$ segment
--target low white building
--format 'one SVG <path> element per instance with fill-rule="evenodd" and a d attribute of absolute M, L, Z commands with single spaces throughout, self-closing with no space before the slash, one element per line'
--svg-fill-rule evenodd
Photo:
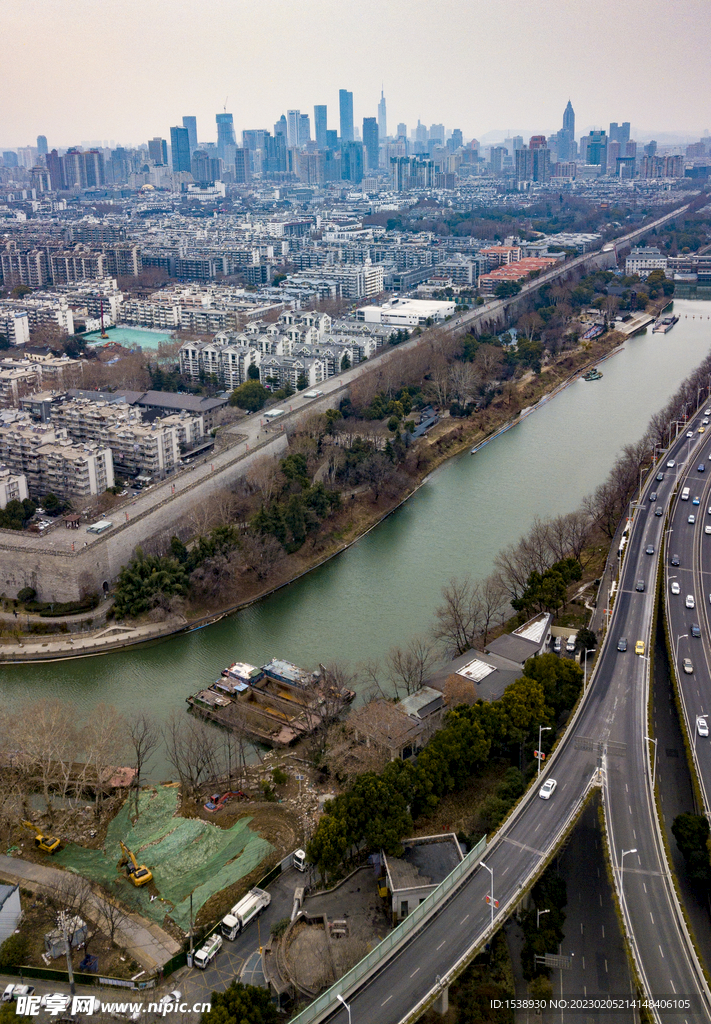
<path fill-rule="evenodd" d="M 445 301 L 423 300 L 405 298 L 401 299 L 395 298 L 379 306 L 365 306 L 357 310 L 357 320 L 369 323 L 381 323 L 401 327 L 426 326 L 428 319 L 434 323 L 440 322 L 454 314 L 456 306 L 455 301 Z"/>
<path fill-rule="evenodd" d="M 655 269 L 666 271 L 667 263 L 667 257 L 656 247 L 635 247 L 625 259 L 625 276 L 637 275 L 644 280 Z"/>

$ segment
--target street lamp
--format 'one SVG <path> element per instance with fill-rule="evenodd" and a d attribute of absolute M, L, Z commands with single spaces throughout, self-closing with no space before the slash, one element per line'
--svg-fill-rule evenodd
<path fill-rule="evenodd" d="M 696 742 L 698 734 L 698 721 L 702 720 L 706 721 L 708 714 L 701 715 L 697 715 L 696 717 L 694 733 L 694 753 L 696 748 Z"/>
<path fill-rule="evenodd" d="M 343 1004 L 347 1011 L 348 1015 L 348 1020 L 349 1024 L 351 1024 L 351 1011 L 350 1004 L 347 1003 L 341 994 L 337 994 L 337 999 Z"/>
<path fill-rule="evenodd" d="M 645 736 L 645 740 L 654 744 L 653 776 L 652 781 L 653 789 L 655 784 L 656 772 L 657 748 L 658 740 L 649 736 Z"/>
<path fill-rule="evenodd" d="M 679 643 L 680 639 L 684 638 L 688 638 L 688 634 L 682 634 L 677 636 L 676 645 L 675 657 L 675 661 L 674 666 L 676 671 L 678 672 L 678 657 Z"/>
<path fill-rule="evenodd" d="M 539 741 L 537 754 L 538 766 L 537 773 L 537 777 L 541 776 L 540 775 L 540 770 L 542 758 L 541 742 L 542 736 L 542 731 L 551 731 L 551 727 L 543 727 L 539 725 Z"/>
<path fill-rule="evenodd" d="M 537 929 L 539 929 L 540 925 L 540 916 L 544 915 L 545 914 L 550 913 L 550 909 L 546 909 L 542 910 L 537 910 Z"/>
<path fill-rule="evenodd" d="M 637 849 L 635 848 L 625 851 L 623 850 L 621 854 L 620 881 L 620 886 L 621 894 L 623 894 L 623 883 L 624 861 L 624 857 L 629 854 L 637 853 Z"/>
<path fill-rule="evenodd" d="M 587 657 L 589 653 L 595 653 L 595 649 L 586 649 L 584 652 L 585 656 L 584 667 L 584 692 L 586 687 L 586 679 L 587 661 Z"/>
<path fill-rule="evenodd" d="M 482 861 L 480 861 L 480 866 L 486 869 L 489 873 L 491 877 L 490 903 L 491 915 L 491 925 L 493 929 L 494 915 L 494 871 Z"/>

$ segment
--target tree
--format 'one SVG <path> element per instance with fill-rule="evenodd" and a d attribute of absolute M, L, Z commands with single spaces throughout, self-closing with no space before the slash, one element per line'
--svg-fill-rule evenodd
<path fill-rule="evenodd" d="M 261 409 L 269 396 L 269 393 L 263 385 L 256 379 L 249 379 L 234 390 L 230 398 L 230 404 L 238 407 L 250 412 L 255 412 Z"/>
<path fill-rule="evenodd" d="M 577 631 L 576 642 L 576 647 L 582 652 L 596 648 L 597 644 L 597 638 L 595 633 L 587 627 L 584 627 Z"/>
<path fill-rule="evenodd" d="M 708 885 L 711 880 L 711 863 L 709 857 L 709 838 L 710 830 L 709 823 L 705 816 L 687 813 L 677 815 L 672 826 L 672 832 L 676 840 L 678 848 L 684 857 L 690 878 L 694 881 Z"/>
<path fill-rule="evenodd" d="M 248 367 L 247 376 L 249 380 L 260 380 L 260 373 L 259 368 L 254 364 L 252 364 Z"/>
<path fill-rule="evenodd" d="M 518 282 L 510 281 L 501 281 L 496 287 L 494 293 L 497 298 L 507 298 L 517 295 L 521 290 L 521 286 Z"/>
<path fill-rule="evenodd" d="M 278 1024 L 279 1018 L 276 1008 L 272 1002 L 270 992 L 266 989 L 233 981 L 225 991 L 212 993 L 210 1011 L 202 1014 L 200 1024 Z"/>
<path fill-rule="evenodd" d="M 51 825 L 54 817 L 54 808 L 51 796 L 52 790 L 65 779 L 64 791 L 68 788 L 68 780 L 62 766 L 69 765 L 74 761 L 77 744 L 76 713 L 71 706 L 59 700 L 45 698 L 30 705 L 15 724 L 15 736 L 16 748 L 21 750 L 33 774 L 39 779 Z"/>
<path fill-rule="evenodd" d="M 303 370 L 299 375 L 297 379 L 297 390 L 302 391 L 306 389 L 309 385 L 308 380 Z"/>
<path fill-rule="evenodd" d="M 396 646 L 391 649 L 387 656 L 388 675 L 395 688 L 395 696 L 399 698 L 399 691 L 402 686 L 407 695 L 414 693 L 424 685 L 426 679 L 434 664 L 434 654 L 432 644 L 426 639 L 419 637 L 413 637 L 404 648 Z"/>
<path fill-rule="evenodd" d="M 344 372 L 350 369 L 352 364 L 348 353 L 344 353 L 341 359 L 340 364 L 340 372 Z"/>
<path fill-rule="evenodd" d="M 185 566 L 170 557 L 145 556 L 140 546 L 136 551 L 136 556 L 129 564 L 121 569 L 116 588 L 114 606 L 116 617 L 121 618 L 128 616 L 134 617 L 166 602 L 172 596 L 186 594 L 188 589 L 188 578 Z"/>
<path fill-rule="evenodd" d="M 135 795 L 135 814 L 138 815 L 138 800 L 142 773 L 145 766 L 150 759 L 158 744 L 160 737 L 160 730 L 155 720 L 148 712 L 138 710 L 132 713 L 127 722 L 127 730 L 133 753 L 133 765 L 135 772 L 132 784 Z"/>
<path fill-rule="evenodd" d="M 125 914 L 120 905 L 106 896 L 102 896 L 96 900 L 95 906 L 98 912 L 100 926 L 113 945 L 115 941 L 117 931 L 121 930 L 127 919 Z"/>
<path fill-rule="evenodd" d="M 219 762 L 218 749 L 221 741 L 219 732 L 201 720 L 175 712 L 169 717 L 163 731 L 167 759 L 178 774 L 184 794 L 189 797 L 197 795 L 202 785 L 212 782 L 221 775 L 221 767 Z"/>
<path fill-rule="evenodd" d="M 85 754 L 85 769 L 93 769 L 94 777 L 91 781 L 94 787 L 96 817 L 100 816 L 104 787 L 108 781 L 109 769 L 115 768 L 123 750 L 125 738 L 125 721 L 115 707 L 99 702 L 82 731 L 81 746 Z"/>
<path fill-rule="evenodd" d="M 447 648 L 458 655 L 464 653 L 472 647 L 481 632 L 482 624 L 482 610 L 478 584 L 468 576 L 462 579 L 452 578 L 442 590 L 443 602 L 435 611 L 435 624 L 432 631 L 434 639 L 443 642 Z"/>

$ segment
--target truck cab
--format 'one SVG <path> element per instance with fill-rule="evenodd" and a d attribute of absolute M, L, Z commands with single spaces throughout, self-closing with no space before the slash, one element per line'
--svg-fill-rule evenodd
<path fill-rule="evenodd" d="M 293 859 L 293 865 L 295 869 L 301 872 L 306 872 L 306 856 L 305 851 L 301 849 L 294 850 Z"/>
<path fill-rule="evenodd" d="M 206 969 L 223 946 L 223 938 L 215 932 L 194 955 L 193 961 L 195 966 L 201 969 Z"/>

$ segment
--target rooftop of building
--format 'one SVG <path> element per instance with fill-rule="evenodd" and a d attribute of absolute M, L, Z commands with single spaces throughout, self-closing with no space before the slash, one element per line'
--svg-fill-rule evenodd
<path fill-rule="evenodd" d="M 462 860 L 462 852 L 455 835 L 451 833 L 447 834 L 403 840 L 404 851 L 401 857 L 392 857 L 383 855 L 391 891 L 399 891 L 439 885 Z"/>

